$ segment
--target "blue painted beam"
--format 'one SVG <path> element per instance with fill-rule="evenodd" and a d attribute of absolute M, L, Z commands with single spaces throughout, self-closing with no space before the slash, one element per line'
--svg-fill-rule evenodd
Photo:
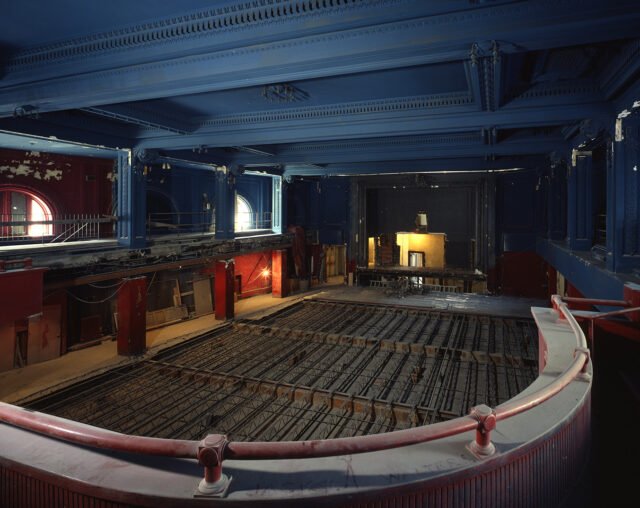
<path fill-rule="evenodd" d="M 469 59 L 464 62 L 465 73 L 470 91 L 477 109 L 483 111 L 487 109 L 484 101 L 484 95 L 481 83 L 480 73 L 482 65 L 479 65 L 477 60 L 473 61 Z"/>
<path fill-rule="evenodd" d="M 511 128 L 560 125 L 568 121 L 581 120 L 585 118 L 609 118 L 612 114 L 611 105 L 606 103 L 556 104 L 538 108 L 534 100 L 526 107 L 492 112 L 462 111 L 458 113 L 438 114 L 426 107 L 400 111 L 388 111 L 383 104 L 377 111 L 355 108 L 352 113 L 323 118 L 287 118 L 286 112 L 273 116 L 273 120 L 262 123 L 251 123 L 225 126 L 217 125 L 199 129 L 188 135 L 157 135 L 139 140 L 135 148 L 177 150 L 201 146 L 216 147 L 240 145 L 258 145 L 299 142 L 333 140 L 347 138 L 354 139 L 381 136 L 403 136 L 436 133 L 478 131 L 488 126 L 500 128 Z M 278 120 L 278 115 L 285 119 Z"/>
<path fill-rule="evenodd" d="M 117 125 L 102 119 L 93 119 L 89 120 L 79 115 L 72 115 L 65 112 L 57 112 L 44 115 L 38 119 L 24 118 L 12 118 L 0 119 L 0 129 L 20 133 L 48 138 L 53 136 L 61 140 L 67 140 L 71 142 L 112 147 L 129 147 L 135 144 L 137 128 L 129 126 Z"/>
<path fill-rule="evenodd" d="M 157 164 L 167 164 L 169 168 L 175 167 L 193 169 L 203 171 L 214 172 L 219 170 L 220 166 L 224 166 L 224 164 L 214 162 L 208 163 L 173 157 L 159 155 L 153 160 Z"/>
<path fill-rule="evenodd" d="M 500 83 L 501 79 L 501 58 L 499 44 L 496 40 L 491 41 L 484 41 L 480 43 L 473 43 L 468 59 L 465 63 L 465 70 L 470 89 L 474 98 L 475 103 L 479 109 L 485 111 L 487 110 L 494 111 L 498 109 L 500 105 L 501 91 Z"/>
<path fill-rule="evenodd" d="M 115 149 L 85 144 L 59 140 L 54 138 L 50 138 L 7 131 L 0 131 L 0 147 L 18 150 L 33 151 L 31 150 L 51 153 L 113 159 L 118 158 L 120 152 Z"/>
<path fill-rule="evenodd" d="M 557 270 L 575 287 L 588 298 L 611 299 L 619 300 L 623 298 L 623 289 L 625 281 L 609 271 L 596 265 L 588 259 L 571 252 L 561 244 L 538 238 L 537 243 L 537 253 Z"/>
<path fill-rule="evenodd" d="M 101 48 L 102 43 L 70 44 L 58 53 L 54 50 L 9 68 L 0 84 L 0 117 L 13 115 L 17 109 L 27 107 L 42 112 L 148 99 L 361 72 L 467 59 L 472 43 L 489 39 L 510 42 L 500 47 L 503 53 L 538 50 L 550 47 L 570 46 L 636 36 L 640 13 L 635 2 L 627 0 L 612 5 L 593 1 L 585 2 L 571 1 L 558 5 L 532 0 L 494 7 L 473 8 L 462 14 L 446 13 L 350 29 L 343 25 L 338 30 L 321 34 L 271 40 L 257 44 L 250 30 L 244 30 L 246 41 L 236 40 L 230 49 L 201 48 L 194 52 L 193 42 L 195 34 L 185 29 L 184 37 L 175 39 L 175 45 L 185 45 L 164 57 L 159 52 L 161 46 L 166 51 L 166 40 L 155 41 L 147 32 L 116 36 L 116 48 L 104 41 L 104 49 L 87 58 L 93 47 Z M 133 63 L 122 63 L 124 53 L 113 50 L 138 45 L 148 47 Z M 205 30 L 200 35 L 212 45 L 219 33 Z M 195 32 L 203 24 L 203 20 L 194 20 Z M 78 54 L 68 54 L 76 45 L 80 50 Z"/>
<path fill-rule="evenodd" d="M 318 176 L 362 175 L 414 173 L 453 172 L 461 173 L 467 171 L 491 171 L 508 170 L 516 168 L 541 168 L 546 164 L 546 158 L 538 155 L 533 156 L 511 157 L 506 157 L 493 160 L 487 160 L 480 158 L 469 158 L 447 159 L 383 161 L 320 165 L 291 164 L 285 166 L 285 177 L 295 175 Z"/>
<path fill-rule="evenodd" d="M 631 81 L 634 75 L 636 75 L 640 69 L 640 38 L 629 42 L 616 57 L 612 59 L 602 72 L 601 77 L 602 86 L 606 99 L 610 100 L 624 92 L 630 86 L 637 82 L 637 80 Z"/>
<path fill-rule="evenodd" d="M 117 53 L 119 65 L 137 65 L 169 58 L 174 59 L 195 54 L 203 54 L 283 40 L 374 26 L 381 23 L 392 23 L 422 17 L 432 17 L 433 21 L 449 18 L 452 13 L 468 10 L 466 4 L 450 5 L 422 0 L 402 0 L 371 2 L 335 1 L 312 4 L 305 0 L 291 1 L 285 6 L 263 1 L 259 4 L 249 5 L 243 0 L 226 0 L 224 7 L 202 9 L 186 13 L 180 4 L 175 6 L 176 13 L 169 17 L 152 18 L 142 5 L 136 14 L 136 2 L 128 7 L 136 24 L 96 33 L 90 29 L 90 19 L 77 19 L 84 25 L 82 31 L 92 34 L 64 41 L 59 35 L 50 37 L 55 43 L 34 44 L 30 42 L 28 47 L 12 53 L 7 62 L 16 83 L 20 78 L 28 80 L 24 67 L 38 63 L 43 77 L 48 79 L 77 72 L 79 62 L 83 67 L 83 71 L 98 71 L 112 61 L 113 53 Z M 0 31 L 12 18 L 6 15 L 0 22 Z M 32 19 L 40 14 L 36 12 L 27 17 Z"/>
<path fill-rule="evenodd" d="M 461 137 L 459 143 L 453 142 L 448 145 L 426 144 L 421 145 L 400 142 L 394 143 L 386 138 L 367 140 L 365 144 L 354 140 L 338 143 L 305 144 L 289 146 L 279 150 L 273 157 L 250 156 L 246 154 L 236 154 L 229 159 L 235 163 L 244 165 L 253 164 L 301 164 L 305 163 L 320 164 L 335 164 L 357 162 L 373 162 L 387 160 L 419 160 L 466 157 L 483 157 L 517 155 L 547 154 L 553 151 L 568 151 L 568 143 L 560 137 L 540 137 L 514 141 L 508 141 L 491 146 L 480 144 L 465 144 Z M 470 140 L 479 136 L 475 135 Z"/>
<path fill-rule="evenodd" d="M 498 109 L 502 106 L 504 89 L 503 82 L 505 78 L 503 74 L 508 56 L 506 55 L 498 54 L 492 57 L 493 69 L 493 98 L 494 110 Z"/>
<path fill-rule="evenodd" d="M 138 111 L 134 113 L 128 111 L 128 108 L 124 108 L 120 105 L 111 105 L 113 106 L 93 107 L 82 108 L 81 111 L 93 115 L 99 116 L 126 123 L 128 123 L 146 128 L 158 129 L 171 132 L 178 134 L 185 134 L 190 131 L 184 124 L 180 125 L 170 119 L 164 118 L 153 118 L 158 116 L 158 113 L 153 114 L 145 113 Z"/>

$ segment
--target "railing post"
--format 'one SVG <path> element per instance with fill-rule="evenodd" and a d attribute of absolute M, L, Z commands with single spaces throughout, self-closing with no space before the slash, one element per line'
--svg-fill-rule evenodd
<path fill-rule="evenodd" d="M 476 430 L 476 438 L 467 447 L 471 453 L 481 460 L 492 455 L 495 453 L 495 447 L 490 440 L 490 432 L 496 427 L 496 420 L 495 411 L 484 404 L 471 408 L 471 416 L 478 421 L 478 426 Z"/>
<path fill-rule="evenodd" d="M 580 372 L 575 378 L 584 381 L 590 381 L 591 377 L 588 371 L 588 365 L 590 361 L 591 355 L 590 350 L 586 347 L 576 347 L 574 351 L 574 359 L 580 353 L 585 353 L 585 360 Z M 591 320 L 591 324 L 593 327 L 593 320 Z"/>
<path fill-rule="evenodd" d="M 219 497 L 223 497 L 226 493 L 232 478 L 225 475 L 222 471 L 222 464 L 224 457 L 224 451 L 228 443 L 227 437 L 224 435 L 213 434 L 205 437 L 200 443 L 198 450 L 198 461 L 200 465 L 204 466 L 205 471 L 204 478 L 199 484 L 195 496 Z"/>

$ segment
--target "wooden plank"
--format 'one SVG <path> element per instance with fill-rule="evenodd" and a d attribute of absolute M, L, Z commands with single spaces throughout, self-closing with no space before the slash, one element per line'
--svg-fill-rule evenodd
<path fill-rule="evenodd" d="M 0 372 L 13 369 L 14 365 L 15 347 L 15 328 L 13 323 L 0 323 Z"/>
<path fill-rule="evenodd" d="M 202 279 L 193 281 L 193 288 L 195 308 L 195 315 L 201 315 L 213 313 L 213 309 L 211 293 L 211 279 L 209 278 Z"/>
<path fill-rule="evenodd" d="M 49 360 L 58 357 L 60 353 L 60 338 L 61 305 L 50 305 L 48 306 L 43 306 L 43 310 L 40 316 L 29 319 L 28 328 L 27 364 L 33 364 Z"/>

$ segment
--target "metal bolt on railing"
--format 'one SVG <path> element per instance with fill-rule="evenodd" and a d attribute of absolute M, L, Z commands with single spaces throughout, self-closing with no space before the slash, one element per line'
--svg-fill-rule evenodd
<path fill-rule="evenodd" d="M 586 347 L 576 347 L 574 351 L 574 359 L 581 352 L 585 354 L 586 356 L 584 363 L 580 372 L 575 378 L 584 381 L 588 381 L 592 378 L 588 372 L 588 365 L 590 361 L 590 350 Z"/>
<path fill-rule="evenodd" d="M 226 493 L 232 478 L 225 475 L 222 471 L 222 466 L 224 451 L 229 441 L 225 435 L 212 434 L 205 437 L 200 443 L 198 449 L 198 461 L 205 469 L 205 474 L 204 479 L 199 483 L 195 496 L 219 497 L 223 497 Z"/>
<path fill-rule="evenodd" d="M 478 426 L 476 430 L 476 439 L 470 443 L 467 447 L 477 458 L 482 459 L 492 455 L 495 451 L 495 447 L 490 440 L 490 433 L 496 426 L 496 420 L 495 411 L 491 408 L 483 404 L 472 408 L 470 415 L 478 421 Z"/>

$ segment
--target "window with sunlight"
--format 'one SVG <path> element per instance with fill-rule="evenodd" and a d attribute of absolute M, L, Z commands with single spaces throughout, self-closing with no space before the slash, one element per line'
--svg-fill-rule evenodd
<path fill-rule="evenodd" d="M 239 195 L 237 195 L 236 204 L 235 231 L 238 232 L 254 229 L 252 226 L 252 212 L 251 207 L 247 200 Z"/>
<path fill-rule="evenodd" d="M 53 224 L 26 224 L 28 222 L 34 222 L 49 221 L 53 219 L 50 208 L 40 199 L 34 195 L 24 191 L 12 189 L 5 190 L 0 190 L 0 209 L 2 217 L 2 222 L 8 222 L 12 223 L 10 226 L 2 228 L 2 236 L 13 237 L 27 236 L 32 237 L 40 237 L 53 234 Z M 15 224 L 23 221 L 25 224 Z"/>

